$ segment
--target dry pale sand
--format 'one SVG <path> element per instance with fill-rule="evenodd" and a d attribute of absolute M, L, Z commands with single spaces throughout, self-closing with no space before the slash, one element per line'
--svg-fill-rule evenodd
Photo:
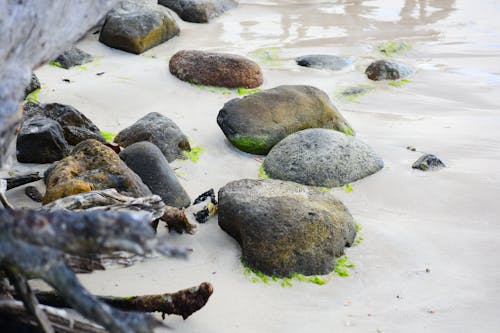
<path fill-rule="evenodd" d="M 90 35 L 77 45 L 98 58 L 81 69 L 64 70 L 46 65 L 36 71 L 43 85 L 39 101 L 71 104 L 87 115 L 103 130 L 117 132 L 149 112 L 157 111 L 173 119 L 205 152 L 197 164 L 186 160 L 174 162 L 183 184 L 192 197 L 212 187 L 217 189 L 232 180 L 257 177 L 260 162 L 232 148 L 216 124 L 217 112 L 226 101 L 239 95 L 207 91 L 178 80 L 168 73 L 168 59 L 179 49 L 198 49 L 246 54 L 261 48 L 270 48 L 282 60 L 263 64 L 266 88 L 284 84 L 310 84 L 326 90 L 355 128 L 359 137 L 374 147 L 385 160 L 386 167 L 377 174 L 352 184 L 353 192 L 335 191 L 362 226 L 363 243 L 346 251 L 355 266 L 349 278 L 336 277 L 325 286 L 297 282 L 289 289 L 276 284 L 252 283 L 243 274 L 239 245 L 218 227 L 216 217 L 200 227 L 195 235 L 170 235 L 171 243 L 195 249 L 189 260 L 153 259 L 125 269 L 113 269 L 80 277 L 82 281 L 93 293 L 120 295 L 167 292 L 208 281 L 213 283 L 215 291 L 207 306 L 186 321 L 171 317 L 165 321 L 178 332 L 487 332 L 500 332 L 500 241 L 500 133 L 500 50 L 498 1 L 437 0 L 319 1 L 242 0 L 239 7 L 206 26 L 181 22 L 181 36 L 138 56 L 111 49 L 97 42 L 97 35 Z M 411 51 L 393 57 L 416 68 L 416 72 L 403 87 L 392 87 L 385 82 L 371 83 L 362 73 L 371 60 L 381 58 L 375 46 L 385 40 L 404 40 L 412 45 Z M 354 57 L 354 66 L 341 72 L 321 71 L 295 66 L 294 57 L 311 53 L 326 53 Z M 428 173 L 412 170 L 410 165 L 424 152 L 435 153 L 447 163 L 448 168 Z M 368 83 L 374 90 L 355 101 L 338 100 L 336 93 L 340 88 Z M 407 145 L 416 146 L 417 152 L 406 150 Z"/>

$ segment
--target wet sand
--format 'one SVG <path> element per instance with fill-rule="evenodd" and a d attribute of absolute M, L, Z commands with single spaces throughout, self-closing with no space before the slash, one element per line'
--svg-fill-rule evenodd
<path fill-rule="evenodd" d="M 325 286 L 296 282 L 288 289 L 276 284 L 253 283 L 243 275 L 238 244 L 218 227 L 216 217 L 200 227 L 195 235 L 169 235 L 173 244 L 195 249 L 189 260 L 153 259 L 125 269 L 113 269 L 79 277 L 93 293 L 120 295 L 167 292 L 210 281 L 216 290 L 206 307 L 187 320 L 171 317 L 165 321 L 178 332 L 441 332 L 494 332 L 500 330 L 500 262 L 496 254 L 500 252 L 500 204 L 500 98 L 500 24 L 497 1 L 474 2 L 465 0 L 409 1 L 271 1 L 240 1 L 240 6 L 206 26 L 179 21 L 181 36 L 138 56 L 111 49 L 97 42 L 97 35 L 91 34 L 77 45 L 98 58 L 92 63 L 69 71 L 49 66 L 36 70 L 42 84 L 40 101 L 70 104 L 83 112 L 103 130 L 116 133 L 147 113 L 157 111 L 173 119 L 195 144 L 206 149 L 199 162 L 175 161 L 172 165 L 192 198 L 212 187 L 217 190 L 229 181 L 245 178 L 257 178 L 260 162 L 252 155 L 241 153 L 230 145 L 216 124 L 217 113 L 225 102 L 239 95 L 213 92 L 179 81 L 168 73 L 168 60 L 179 49 L 197 49 L 235 53 L 259 60 L 254 51 L 265 48 L 279 59 L 262 63 L 265 78 L 264 89 L 283 84 L 311 84 L 326 91 L 357 132 L 357 136 L 371 145 L 383 157 L 386 166 L 381 172 L 352 184 L 353 192 L 334 190 L 363 228 L 364 242 L 346 251 L 351 261 L 356 264 L 348 278 L 336 277 Z M 383 57 L 376 46 L 391 39 L 411 43 L 411 50 L 392 58 L 415 67 L 416 71 L 402 87 L 394 87 L 385 82 L 371 83 L 362 72 L 370 62 Z M 353 57 L 353 66 L 340 72 L 323 71 L 295 66 L 293 58 L 310 53 L 324 53 Z M 438 171 L 426 173 L 411 169 L 411 164 L 424 152 L 437 154 L 449 167 Z M 353 101 L 337 98 L 340 89 L 360 84 L 371 85 L 374 90 Z M 406 150 L 409 145 L 416 147 L 417 152 Z"/>

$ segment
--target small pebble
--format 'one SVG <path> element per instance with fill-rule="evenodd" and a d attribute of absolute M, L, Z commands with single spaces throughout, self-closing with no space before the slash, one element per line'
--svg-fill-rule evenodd
<path fill-rule="evenodd" d="M 406 149 L 414 152 L 416 151 L 416 148 L 412 146 L 407 146 Z"/>
<path fill-rule="evenodd" d="M 63 82 L 71 83 L 72 82 L 68 79 L 62 79 Z"/>
<path fill-rule="evenodd" d="M 426 273 L 430 273 L 430 269 L 428 268 L 425 269 Z"/>
<path fill-rule="evenodd" d="M 42 202 L 43 198 L 43 196 L 38 189 L 34 186 L 27 186 L 25 189 L 25 194 L 31 199 L 36 202 Z"/>

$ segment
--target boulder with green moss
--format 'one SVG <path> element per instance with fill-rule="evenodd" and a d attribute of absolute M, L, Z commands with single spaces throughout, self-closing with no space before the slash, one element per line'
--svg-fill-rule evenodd
<path fill-rule="evenodd" d="M 62 53 L 53 61 L 58 66 L 62 68 L 68 69 L 77 66 L 93 61 L 93 56 L 90 54 L 78 48 L 73 46 Z"/>
<path fill-rule="evenodd" d="M 343 255 L 345 246 L 353 244 L 356 233 L 354 221 L 347 208 L 329 192 L 322 191 L 318 188 L 306 186 L 294 183 L 275 180 L 239 180 L 225 185 L 219 192 L 219 225 L 242 246 L 242 260 L 249 266 L 268 275 L 284 277 L 297 273 L 307 275 L 326 274 L 332 271 L 336 258 Z"/>
<path fill-rule="evenodd" d="M 292 181 L 303 184 L 331 188 L 345 185 L 373 174 L 382 169 L 384 165 L 383 161 L 370 146 L 355 137 L 346 135 L 337 131 L 316 128 L 297 132 L 289 136 L 274 146 L 267 156 L 263 165 L 266 173 L 270 178 Z"/>
<path fill-rule="evenodd" d="M 135 197 L 151 196 L 151 191 L 142 181 L 119 157 L 113 150 L 98 141 L 90 139 L 82 142 L 76 146 L 68 156 L 52 165 L 46 172 L 45 181 L 47 188 L 46 193 L 43 199 L 43 203 L 45 204 L 64 197 L 94 190 L 100 190 L 112 188 L 125 195 Z"/>
<path fill-rule="evenodd" d="M 208 52 L 195 50 L 183 50 L 176 53 L 170 60 L 169 65 L 169 69 L 172 74 L 181 80 L 192 83 L 213 86 L 231 88 L 237 88 L 241 87 L 248 88 L 255 88 L 259 86 L 263 83 L 263 76 L 262 71 L 259 65 L 253 61 L 244 57 L 238 55 L 223 53 Z"/>
<path fill-rule="evenodd" d="M 127 147 L 135 143 L 143 141 L 148 141 L 154 144 L 158 147 L 169 162 L 179 158 L 184 159 L 186 158 L 183 153 L 185 151 L 190 151 L 191 149 L 187 136 L 181 130 L 171 119 L 156 112 L 153 112 L 146 115 L 130 126 L 120 131 L 114 139 L 115 143 L 123 147 Z"/>
<path fill-rule="evenodd" d="M 255 93 L 240 99 L 234 99 L 227 102 L 219 113 L 217 119 L 218 124 L 228 139 L 234 146 L 243 151 L 254 154 L 267 154 L 272 147 L 287 136 L 299 130 L 310 128 L 326 128 L 336 130 L 351 135 L 355 134 L 353 129 L 332 103 L 326 93 L 315 87 L 302 85 L 286 85 Z"/>
<path fill-rule="evenodd" d="M 25 98 L 30 94 L 35 91 L 41 88 L 41 85 L 39 80 L 37 76 L 33 73 L 32 72 L 31 79 L 31 80 L 28 86 L 27 85 L 24 91 L 24 98 Z"/>
<path fill-rule="evenodd" d="M 121 4 L 121 6 L 111 11 L 107 16 L 101 30 L 99 41 L 108 46 L 135 54 L 139 54 L 170 39 L 179 34 L 179 28 L 175 20 L 166 8 L 156 5 L 152 5 L 142 2 L 137 2 L 128 1 Z"/>
<path fill-rule="evenodd" d="M 219 16 L 228 10 L 238 6 L 237 2 L 233 0 L 158 0 L 158 3 L 173 10 L 179 15 L 182 20 L 197 23 L 207 23 L 212 19 Z"/>

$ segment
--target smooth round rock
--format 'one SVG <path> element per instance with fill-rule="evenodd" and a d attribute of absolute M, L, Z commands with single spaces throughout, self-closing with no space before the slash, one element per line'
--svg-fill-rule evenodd
<path fill-rule="evenodd" d="M 251 267 L 268 275 L 289 276 L 295 272 L 307 275 L 326 274 L 332 271 L 335 262 L 335 258 L 344 254 L 344 247 L 352 244 L 355 238 L 356 230 L 353 219 L 346 207 L 330 193 L 319 189 L 294 183 L 274 180 L 246 180 L 233 181 L 219 190 L 219 208 L 218 219 L 220 227 L 236 240 L 242 248 L 242 260 Z"/>
<path fill-rule="evenodd" d="M 414 169 L 418 169 L 422 171 L 427 171 L 442 168 L 447 166 L 436 156 L 432 154 L 423 154 L 418 160 L 413 163 L 412 168 Z"/>
<path fill-rule="evenodd" d="M 197 84 L 230 88 L 237 88 L 241 87 L 248 88 L 255 88 L 259 86 L 263 83 L 263 76 L 262 71 L 259 65 L 251 60 L 241 56 L 232 54 L 208 52 L 193 50 L 183 50 L 178 52 L 170 59 L 169 68 L 171 74 L 184 81 Z"/>
<path fill-rule="evenodd" d="M 267 174 L 272 178 L 292 181 L 303 184 L 330 188 L 344 185 L 366 177 L 382 169 L 384 165 L 383 161 L 369 145 L 354 137 L 345 135 L 339 132 L 326 129 L 308 129 L 292 134 L 277 144 L 269 153 L 264 162 L 264 168 Z"/>
<path fill-rule="evenodd" d="M 237 2 L 233 0 L 158 0 L 158 3 L 172 10 L 178 14 L 182 20 L 195 23 L 207 23 L 214 18 L 219 16 L 228 10 L 229 10 L 238 6 Z"/>
<path fill-rule="evenodd" d="M 132 144 L 126 148 L 119 154 L 120 158 L 124 161 L 131 170 L 135 172 L 150 189 L 152 193 L 160 196 L 165 204 L 174 207 L 181 208 L 189 206 L 191 201 L 185 190 L 179 182 L 174 172 L 169 165 L 168 162 L 158 147 L 150 142 L 145 141 Z"/>
<path fill-rule="evenodd" d="M 353 129 L 332 103 L 326 93 L 315 87 L 302 85 L 286 85 L 255 93 L 240 99 L 234 99 L 227 102 L 217 116 L 217 122 L 228 139 L 234 146 L 243 151 L 254 154 L 267 154 L 273 146 L 290 134 L 303 129 L 319 127 L 333 129 L 349 134 L 354 134 Z"/>
<path fill-rule="evenodd" d="M 369 65 L 365 71 L 365 73 L 369 79 L 376 81 L 385 80 L 396 80 L 404 78 L 408 76 L 414 72 L 409 66 L 391 61 L 385 60 L 380 60 L 374 62 Z"/>

